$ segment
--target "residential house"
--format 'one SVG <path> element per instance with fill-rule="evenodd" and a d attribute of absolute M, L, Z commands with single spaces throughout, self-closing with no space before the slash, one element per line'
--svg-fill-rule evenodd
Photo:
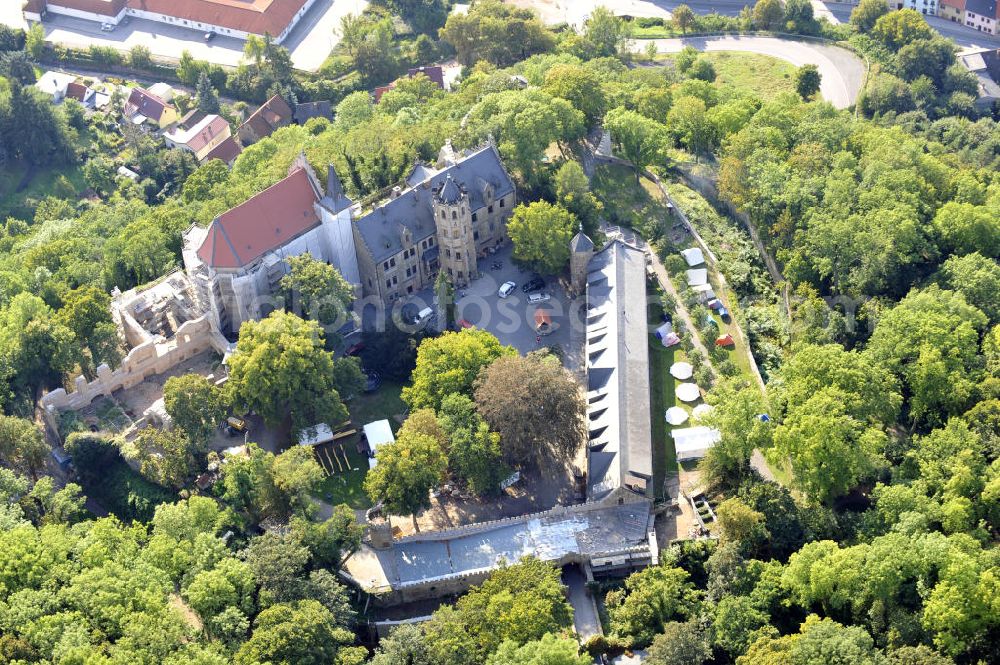
<path fill-rule="evenodd" d="M 895 9 L 910 9 L 918 11 L 923 14 L 938 15 L 938 0 L 899 0 L 894 3 Z M 892 2 L 889 6 L 893 6 Z"/>
<path fill-rule="evenodd" d="M 303 125 L 309 120 L 313 118 L 320 117 L 332 121 L 333 117 L 332 105 L 329 101 L 325 100 L 303 103 L 296 104 L 293 117 L 296 124 Z"/>
<path fill-rule="evenodd" d="M 58 103 L 62 102 L 66 95 L 69 86 L 78 78 L 74 75 L 52 71 L 47 71 L 36 81 L 35 86 L 37 89 L 51 96 L 54 103 Z"/>
<path fill-rule="evenodd" d="M 131 88 L 129 96 L 124 105 L 124 115 L 135 124 L 148 123 L 160 129 L 164 129 L 178 121 L 178 115 L 175 107 L 156 95 L 140 87 Z"/>
<path fill-rule="evenodd" d="M 203 161 L 208 161 L 214 159 L 218 159 L 224 162 L 231 167 L 243 149 L 239 144 L 234 136 L 231 136 L 214 147 L 205 157 Z"/>
<path fill-rule="evenodd" d="M 418 164 L 407 179 L 405 190 L 397 188 L 390 199 L 355 221 L 354 230 L 363 295 L 376 297 L 386 303 L 414 294 L 433 284 L 439 270 L 444 270 L 455 286 L 464 286 L 477 275 L 477 260 L 507 240 L 506 224 L 517 202 L 514 183 L 505 169 L 494 145 L 489 145 L 464 155 L 456 155 L 448 143 L 445 147 L 436 166 Z"/>
<path fill-rule="evenodd" d="M 269 136 L 278 129 L 293 123 L 293 111 L 285 100 L 277 93 L 269 99 L 250 116 L 239 128 L 237 134 L 240 144 L 245 148 L 260 140 Z"/>
<path fill-rule="evenodd" d="M 74 81 L 67 85 L 65 97 L 74 99 L 86 107 L 94 107 L 94 99 L 96 95 L 95 91 L 82 83 Z"/>
<path fill-rule="evenodd" d="M 204 116 L 189 124 L 180 124 L 173 130 L 164 134 L 164 138 L 168 147 L 186 150 L 194 154 L 199 162 L 205 161 L 210 152 L 223 142 L 231 137 L 231 131 L 228 121 L 216 114 L 198 114 Z"/>
<path fill-rule="evenodd" d="M 951 21 L 964 24 L 965 20 L 966 0 L 940 0 L 938 12 L 938 15 Z"/>
<path fill-rule="evenodd" d="M 428 78 L 441 89 L 445 88 L 443 67 L 439 66 L 424 66 L 426 67 L 410 68 L 407 75 L 411 79 L 420 74 L 424 75 Z M 380 102 L 382 95 L 396 87 L 396 82 L 395 81 L 385 86 L 376 87 L 373 92 L 373 96 L 376 104 Z"/>
<path fill-rule="evenodd" d="M 991 34 L 997 34 L 998 26 L 998 5 L 997 0 L 966 0 L 965 17 L 964 24 L 979 31 Z"/>
<path fill-rule="evenodd" d="M 957 54 L 958 61 L 976 77 L 978 90 L 977 106 L 983 109 L 988 109 L 1000 99 L 1000 49 L 968 49 Z"/>

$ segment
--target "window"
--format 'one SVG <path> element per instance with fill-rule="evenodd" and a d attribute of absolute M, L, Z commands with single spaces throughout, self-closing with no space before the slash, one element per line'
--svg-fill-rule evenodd
<path fill-rule="evenodd" d="M 477 222 L 478 221 L 478 217 L 477 213 L 473 213 L 471 217 L 471 218 L 473 222 Z"/>
<path fill-rule="evenodd" d="M 499 206 L 500 208 L 504 208 L 505 204 L 505 201 L 502 197 L 499 202 Z"/>
<path fill-rule="evenodd" d="M 446 218 L 446 213 L 443 209 L 441 212 L 441 218 L 444 219 Z"/>
<path fill-rule="evenodd" d="M 455 259 L 457 260 L 461 260 L 461 253 L 457 251 L 455 253 Z"/>
<path fill-rule="evenodd" d="M 491 214 L 494 212 L 494 209 L 492 205 L 488 207 L 488 213 Z"/>
<path fill-rule="evenodd" d="M 389 269 L 389 262 L 387 261 L 386 260 L 383 264 L 384 271 Z"/>
<path fill-rule="evenodd" d="M 457 276 L 459 280 L 463 279 L 463 271 L 458 271 Z"/>
<path fill-rule="evenodd" d="M 390 267 L 395 267 L 396 264 L 395 259 L 394 257 L 389 260 Z"/>
<path fill-rule="evenodd" d="M 479 231 L 474 231 L 474 240 L 478 240 L 480 236 L 480 235 Z"/>
<path fill-rule="evenodd" d="M 391 285 L 391 280 L 386 280 L 386 289 L 391 288 L 392 284 Z"/>
<path fill-rule="evenodd" d="M 453 210 L 452 213 L 452 218 L 453 220 L 457 219 L 457 212 Z"/>

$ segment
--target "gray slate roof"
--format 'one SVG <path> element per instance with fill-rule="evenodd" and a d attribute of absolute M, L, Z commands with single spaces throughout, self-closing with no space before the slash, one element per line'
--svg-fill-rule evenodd
<path fill-rule="evenodd" d="M 377 263 L 401 252 L 403 248 L 400 237 L 401 227 L 409 228 L 414 244 L 436 233 L 432 202 L 435 192 L 439 190 L 449 176 L 466 190 L 472 213 L 487 205 L 482 184 L 487 183 L 493 186 L 495 200 L 514 192 L 514 184 L 504 168 L 498 153 L 493 145 L 488 145 L 473 152 L 453 165 L 437 172 L 427 180 L 411 186 L 394 199 L 387 202 L 355 221 L 364 244 Z"/>
<path fill-rule="evenodd" d="M 570 248 L 571 252 L 576 253 L 591 251 L 595 248 L 593 241 L 582 231 L 580 231 L 571 239 Z"/>
<path fill-rule="evenodd" d="M 996 18 L 996 11 L 997 7 L 996 0 L 967 0 L 966 5 L 966 10 L 978 15 L 992 18 Z"/>
<path fill-rule="evenodd" d="M 335 214 L 351 206 L 352 202 L 345 194 L 340 180 L 335 170 L 334 165 L 328 165 L 327 178 L 326 194 L 321 200 L 322 205 Z"/>
<path fill-rule="evenodd" d="M 646 315 L 646 268 L 644 252 L 616 239 L 594 255 L 588 267 L 586 343 L 588 382 L 588 499 L 592 501 L 603 499 L 620 487 L 646 488 L 637 492 L 643 495 L 652 494 L 652 456 L 648 337 Z"/>

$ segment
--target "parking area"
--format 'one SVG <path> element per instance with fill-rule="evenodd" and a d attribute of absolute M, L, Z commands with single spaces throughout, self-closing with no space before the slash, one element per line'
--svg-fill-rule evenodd
<path fill-rule="evenodd" d="M 548 347 L 557 347 L 566 367 L 575 373 L 582 368 L 584 329 L 584 297 L 571 298 L 557 278 L 543 278 L 545 285 L 526 294 L 522 287 L 538 275 L 529 269 L 517 265 L 511 258 L 512 248 L 508 246 L 479 261 L 480 277 L 465 288 L 456 290 L 456 321 L 488 331 L 493 334 L 504 344 L 513 346 L 522 354 Z M 435 307 L 436 303 L 432 293 L 428 290 L 417 294 L 403 308 L 404 312 L 415 312 L 424 307 Z M 500 297 L 498 291 L 505 282 L 514 282 L 514 288 L 507 297 Z M 537 303 L 529 302 L 531 294 L 545 293 L 547 298 Z"/>

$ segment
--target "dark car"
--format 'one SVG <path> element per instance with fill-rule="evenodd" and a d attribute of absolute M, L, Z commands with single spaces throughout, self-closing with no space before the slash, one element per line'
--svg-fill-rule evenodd
<path fill-rule="evenodd" d="M 535 291 L 542 290 L 545 286 L 545 281 L 540 277 L 536 276 L 530 280 L 522 286 L 522 291 L 525 293 L 529 293 Z"/>

